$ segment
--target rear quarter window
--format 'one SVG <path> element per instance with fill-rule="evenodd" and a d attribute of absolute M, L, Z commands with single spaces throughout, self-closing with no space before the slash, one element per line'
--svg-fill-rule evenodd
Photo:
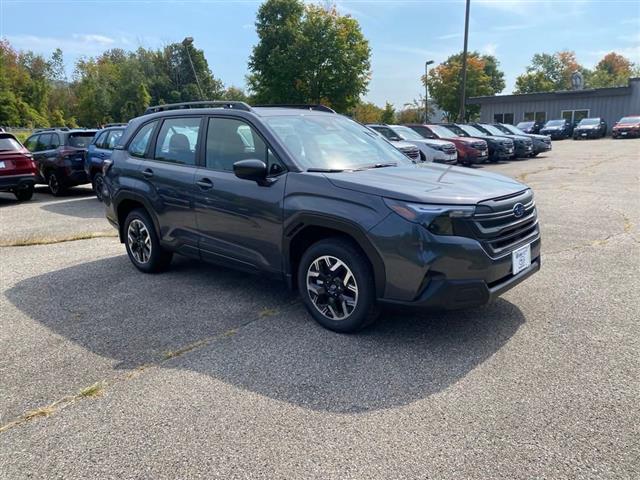
<path fill-rule="evenodd" d="M 91 142 L 96 132 L 83 132 L 81 133 L 73 133 L 69 134 L 68 141 L 68 145 L 73 147 L 80 148 L 87 148 Z"/>

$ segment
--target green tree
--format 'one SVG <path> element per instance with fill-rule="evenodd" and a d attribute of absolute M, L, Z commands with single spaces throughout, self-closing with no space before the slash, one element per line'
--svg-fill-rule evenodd
<path fill-rule="evenodd" d="M 352 109 L 351 114 L 352 118 L 357 121 L 364 124 L 373 123 L 382 123 L 382 116 L 385 111 L 371 102 L 360 102 Z"/>
<path fill-rule="evenodd" d="M 456 118 L 460 107 L 460 88 L 462 65 L 462 52 L 450 57 L 431 71 L 428 81 L 429 92 L 437 104 L 445 113 L 448 118 Z M 493 95 L 501 92 L 505 87 L 504 74 L 499 68 L 499 63 L 496 58 L 490 55 L 482 55 L 478 52 L 469 52 L 467 59 L 467 73 L 466 98 L 477 96 Z M 466 109 L 467 119 L 478 115 L 480 107 L 476 105 L 467 105 Z M 425 79 L 423 75 L 422 79 L 423 83 Z"/>
<path fill-rule="evenodd" d="M 250 103 L 251 101 L 249 97 L 243 89 L 233 86 L 229 86 L 223 91 L 222 98 L 226 100 L 241 101 L 246 103 Z"/>
<path fill-rule="evenodd" d="M 387 102 L 386 101 L 385 106 L 385 107 L 382 113 L 381 118 L 381 122 L 384 123 L 390 124 L 394 123 L 396 114 L 394 107 L 391 103 Z"/>
<path fill-rule="evenodd" d="M 370 77 L 370 48 L 360 29 L 358 22 L 351 17 L 340 15 L 336 9 L 304 4 L 301 0 L 267 0 L 259 9 L 256 25 L 259 42 L 254 48 L 249 63 L 251 73 L 248 77 L 248 82 L 256 100 L 261 103 L 325 103 L 339 111 L 349 111 L 358 103 L 360 96 L 366 92 Z"/>

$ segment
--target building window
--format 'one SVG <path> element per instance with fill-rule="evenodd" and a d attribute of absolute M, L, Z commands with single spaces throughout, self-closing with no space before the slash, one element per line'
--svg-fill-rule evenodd
<path fill-rule="evenodd" d="M 561 113 L 562 118 L 567 120 L 572 123 L 576 123 L 585 118 L 589 118 L 590 110 L 588 109 L 582 109 L 580 110 L 563 110 Z"/>
<path fill-rule="evenodd" d="M 546 121 L 546 112 L 542 111 L 543 112 L 525 112 L 524 114 L 523 121 L 534 121 L 538 123 L 545 123 Z"/>
<path fill-rule="evenodd" d="M 500 123 L 513 124 L 514 122 L 514 114 L 512 113 L 498 113 L 494 114 L 494 123 Z"/>

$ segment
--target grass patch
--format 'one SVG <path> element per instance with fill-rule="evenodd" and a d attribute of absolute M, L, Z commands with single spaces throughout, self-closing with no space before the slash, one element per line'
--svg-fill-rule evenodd
<path fill-rule="evenodd" d="M 103 382 L 98 382 L 90 386 L 84 388 L 79 391 L 78 396 L 83 398 L 101 396 L 104 391 L 104 386 Z"/>
<path fill-rule="evenodd" d="M 259 318 L 263 318 L 273 316 L 277 314 L 279 310 L 268 308 L 264 308 L 258 313 Z"/>
<path fill-rule="evenodd" d="M 34 237 L 23 239 L 4 241 L 0 241 L 0 247 L 20 247 L 25 246 L 46 245 L 81 240 L 97 238 L 114 238 L 118 236 L 117 232 L 110 232 L 90 232 L 58 237 Z"/>
<path fill-rule="evenodd" d="M 26 421 L 31 420 L 35 418 L 42 417 L 47 417 L 53 414 L 56 410 L 56 406 L 52 404 L 48 406 L 42 407 L 26 412 L 22 418 Z"/>

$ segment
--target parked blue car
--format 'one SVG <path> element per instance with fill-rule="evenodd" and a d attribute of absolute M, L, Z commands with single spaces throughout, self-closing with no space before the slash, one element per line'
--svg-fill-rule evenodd
<path fill-rule="evenodd" d="M 125 130 L 126 124 L 108 124 L 105 128 L 97 132 L 88 148 L 85 164 L 85 170 L 91 182 L 94 192 L 99 200 L 102 200 L 103 176 L 103 165 L 104 161 L 110 158 L 115 146 Z"/>

